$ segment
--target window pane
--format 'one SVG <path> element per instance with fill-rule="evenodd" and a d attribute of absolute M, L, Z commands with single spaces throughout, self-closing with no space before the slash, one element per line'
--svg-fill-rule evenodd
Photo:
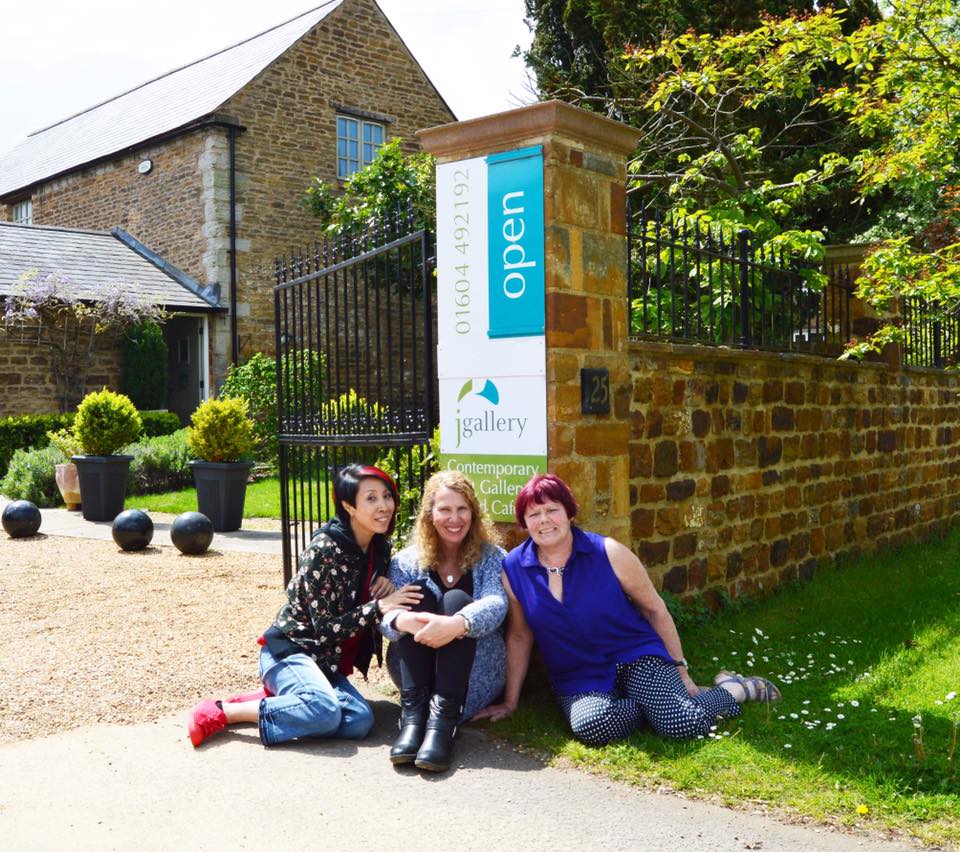
<path fill-rule="evenodd" d="M 337 135 L 342 137 L 346 135 L 347 120 L 338 116 L 337 123 Z"/>
<path fill-rule="evenodd" d="M 380 146 L 383 142 L 384 127 L 380 125 L 370 125 L 371 131 L 371 141 Z"/>
<path fill-rule="evenodd" d="M 350 159 L 355 160 L 359 160 L 359 147 L 357 142 L 351 140 L 349 143 L 349 155 Z"/>
<path fill-rule="evenodd" d="M 337 153 L 338 157 L 346 157 L 347 151 L 347 143 L 345 139 L 339 137 L 338 142 Z"/>
<path fill-rule="evenodd" d="M 338 158 L 338 178 L 345 178 L 349 176 L 350 172 L 349 172 L 347 160 L 344 158 Z"/>

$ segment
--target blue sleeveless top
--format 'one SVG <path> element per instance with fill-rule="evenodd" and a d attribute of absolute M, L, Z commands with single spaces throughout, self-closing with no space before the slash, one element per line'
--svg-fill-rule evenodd
<path fill-rule="evenodd" d="M 574 541 L 573 551 L 563 573 L 563 603 L 557 601 L 549 591 L 547 570 L 539 564 L 535 545 L 530 538 L 507 554 L 503 567 L 514 594 L 522 607 L 539 649 L 554 689 L 560 696 L 590 691 L 610 691 L 614 689 L 617 664 L 631 662 L 645 655 L 658 656 L 668 661 L 672 660 L 659 636 L 626 596 L 606 554 L 603 536 L 581 530 L 574 526 L 572 530 Z"/>

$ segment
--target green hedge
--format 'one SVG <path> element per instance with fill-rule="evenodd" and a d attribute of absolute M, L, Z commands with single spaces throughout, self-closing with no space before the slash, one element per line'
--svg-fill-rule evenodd
<path fill-rule="evenodd" d="M 47 432 L 72 427 L 74 416 L 73 412 L 62 414 L 25 415 L 0 419 L 0 478 L 5 474 L 14 453 L 17 449 L 42 448 L 48 445 Z M 178 416 L 170 412 L 154 411 L 140 412 L 143 423 L 145 437 L 153 437 L 170 434 L 181 428 Z"/>
<path fill-rule="evenodd" d="M 49 446 L 38 450 L 14 450 L 6 475 L 0 480 L 0 493 L 13 500 L 29 500 L 42 509 L 63 505 L 55 479 L 55 465 L 62 461 L 62 454 L 56 448 Z"/>

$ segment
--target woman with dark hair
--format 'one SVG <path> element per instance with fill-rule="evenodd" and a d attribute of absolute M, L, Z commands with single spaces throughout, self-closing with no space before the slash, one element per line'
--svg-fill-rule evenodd
<path fill-rule="evenodd" d="M 262 636 L 259 668 L 262 690 L 220 701 L 206 699 L 194 707 L 187 727 L 194 747 L 231 724 L 256 722 L 264 746 L 308 736 L 362 739 L 374 723 L 371 708 L 346 677 L 356 668 L 365 674 L 375 649 L 372 630 L 386 613 L 396 609 L 407 609 L 421 600 L 420 589 L 409 586 L 396 590 L 386 576 L 390 558 L 389 534 L 393 531 L 398 500 L 397 486 L 389 475 L 375 467 L 352 463 L 337 472 L 334 482 L 335 517 L 321 527 L 300 557 L 298 571 L 287 586 L 287 599 L 271 627 Z"/>
<path fill-rule="evenodd" d="M 718 717 L 732 718 L 740 713 L 740 704 L 748 700 L 772 701 L 781 698 L 778 689 L 768 679 L 719 672 L 711 689 L 701 689 L 692 681 L 673 619 L 637 557 L 616 540 L 581 530 L 571 523 L 579 508 L 567 484 L 553 474 L 535 475 L 518 494 L 515 505 L 517 522 L 530 533 L 528 539 L 509 553 L 504 563 L 503 583 L 509 600 L 506 686 L 503 703 L 488 707 L 474 717 L 495 720 L 509 716 L 516 708 L 534 639 L 537 643 L 557 698 L 576 738 L 591 746 L 626 737 L 646 723 L 659 735 L 674 738 L 705 736 Z"/>
<path fill-rule="evenodd" d="M 506 653 L 500 627 L 508 607 L 501 577 L 503 550 L 496 545 L 496 535 L 478 500 L 472 482 L 459 471 L 443 471 L 432 476 L 426 484 L 416 523 L 413 543 L 392 558 L 390 578 L 395 585 L 422 589 L 424 599 L 408 611 L 398 609 L 386 614 L 379 629 L 391 642 L 387 656 L 388 670 L 401 692 L 400 733 L 390 750 L 390 759 L 395 764 L 413 763 L 420 769 L 443 772 L 450 765 L 457 726 L 503 692 Z"/>

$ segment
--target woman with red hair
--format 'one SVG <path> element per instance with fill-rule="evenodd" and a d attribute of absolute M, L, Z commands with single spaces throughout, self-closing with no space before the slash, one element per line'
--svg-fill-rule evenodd
<path fill-rule="evenodd" d="M 579 508 L 568 484 L 553 474 L 535 475 L 518 494 L 515 505 L 516 521 L 529 532 L 529 538 L 505 557 L 503 580 L 509 606 L 506 636 L 507 672 L 503 703 L 487 707 L 473 717 L 495 720 L 509 716 L 516 708 L 535 639 L 554 690 L 575 737 L 589 745 L 600 745 L 623 738 L 646 724 L 663 737 L 686 738 L 706 735 L 717 718 L 738 716 L 741 703 L 748 700 L 776 701 L 781 694 L 769 680 L 720 671 L 711 689 L 701 689 L 692 681 L 673 619 L 637 557 L 615 539 L 584 531 L 572 523 Z"/>
<path fill-rule="evenodd" d="M 351 464 L 339 470 L 334 481 L 335 517 L 321 527 L 299 559 L 299 569 L 287 586 L 287 599 L 273 623 L 261 637 L 260 669 L 261 691 L 220 701 L 205 699 L 192 710 L 187 728 L 194 747 L 232 723 L 257 723 L 262 743 L 267 746 L 302 737 L 328 737 L 360 739 L 366 736 L 374 722 L 370 706 L 346 677 L 356 668 L 365 674 L 375 650 L 379 658 L 379 632 L 372 631 L 388 611 L 409 608 L 421 599 L 420 589 L 409 585 L 396 590 L 386 576 L 392 551 L 387 536 L 393 531 L 399 498 L 396 484 L 388 474 L 373 466 Z"/>

